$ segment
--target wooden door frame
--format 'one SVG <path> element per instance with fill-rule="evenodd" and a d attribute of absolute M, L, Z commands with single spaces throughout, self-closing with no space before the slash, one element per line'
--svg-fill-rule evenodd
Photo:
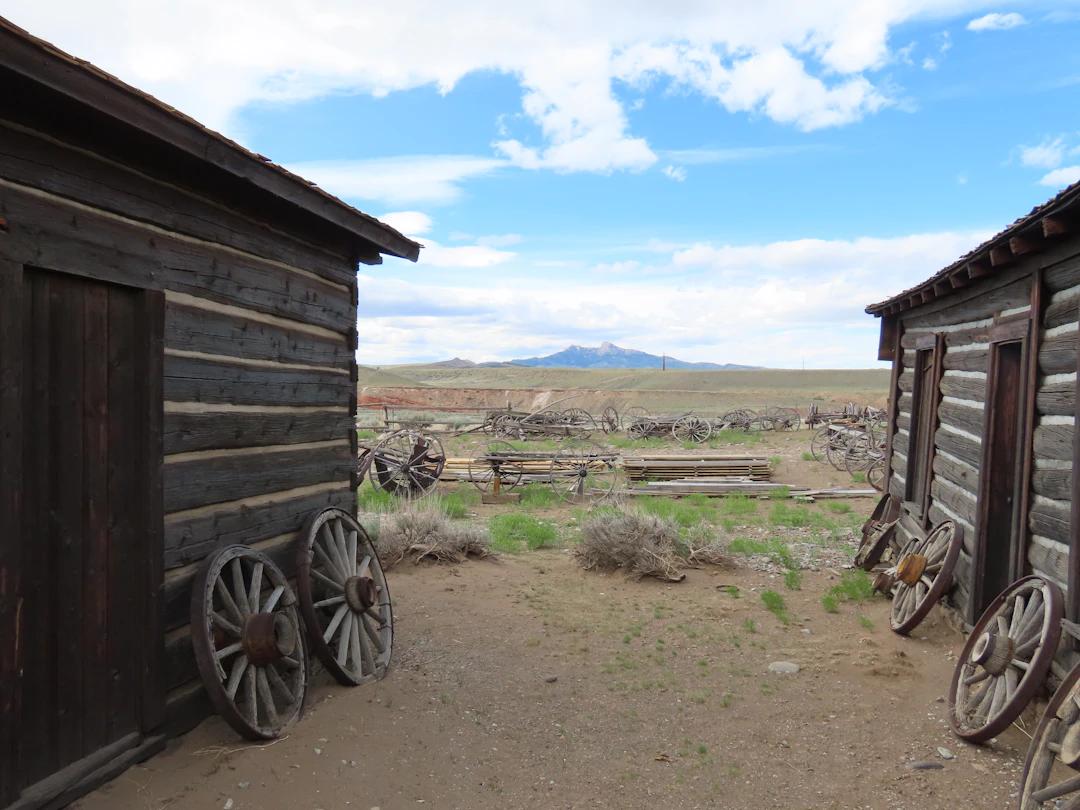
<path fill-rule="evenodd" d="M 988 536 L 989 492 L 991 480 L 992 450 L 994 442 L 992 412 L 999 371 L 998 350 L 1003 345 L 1017 343 L 1021 345 L 1020 378 L 1026 382 L 1030 377 L 1030 365 L 1033 361 L 1031 335 L 1033 320 L 1030 313 L 996 322 L 989 330 L 985 412 L 983 422 L 978 495 L 976 511 L 971 597 L 967 613 L 967 621 L 973 624 L 980 614 L 982 605 L 995 594 L 985 594 L 985 570 Z M 1009 580 L 1015 580 L 1023 569 L 1026 514 L 1021 514 L 1025 500 L 1022 489 L 1026 477 L 1024 469 L 1027 462 L 1028 395 L 1023 390 L 1018 394 L 1017 435 L 1019 445 L 1017 449 L 1013 519 L 1009 565 Z"/>
<path fill-rule="evenodd" d="M 4 785 L 13 785 L 18 767 L 22 655 L 19 640 L 23 476 L 23 305 L 26 269 L 60 274 L 96 282 L 128 287 L 138 292 L 136 319 L 145 344 L 136 347 L 139 408 L 145 420 L 139 441 L 138 480 L 144 483 L 142 491 L 132 494 L 147 551 L 142 572 L 143 581 L 136 591 L 141 597 L 140 686 L 136 701 L 141 730 L 107 745 L 38 782 L 12 794 L 0 795 L 0 805 L 20 810 L 67 803 L 164 747 L 163 727 L 165 711 L 164 638 L 161 614 L 164 577 L 164 536 L 162 490 L 163 460 L 163 403 L 164 293 L 158 290 L 119 284 L 113 279 L 98 277 L 85 267 L 74 270 L 53 266 L 27 265 L 5 258 L 0 240 L 0 529 L 11 542 L 0 542 L 0 638 L 12 640 L 10 646 L 0 645 L 0 775 Z"/>

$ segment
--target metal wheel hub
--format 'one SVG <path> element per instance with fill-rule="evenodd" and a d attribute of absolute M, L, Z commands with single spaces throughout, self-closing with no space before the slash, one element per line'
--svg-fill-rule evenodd
<path fill-rule="evenodd" d="M 927 558 L 921 554 L 913 553 L 904 556 L 897 565 L 896 573 L 899 580 L 910 586 L 914 586 L 922 576 L 927 564 Z"/>
<path fill-rule="evenodd" d="M 241 640 L 242 647 L 250 662 L 256 666 L 266 666 L 294 653 L 298 644 L 298 630 L 284 613 L 258 613 L 250 616 L 245 623 Z"/>
<path fill-rule="evenodd" d="M 377 590 L 375 580 L 370 576 L 350 576 L 346 581 L 344 587 L 345 601 L 353 612 L 362 613 L 375 604 L 377 600 Z"/>
<path fill-rule="evenodd" d="M 993 676 L 1000 675 L 1007 668 L 1013 657 L 1015 645 L 1010 637 L 1001 635 L 995 632 L 987 631 L 979 637 L 972 651 L 971 661 L 976 664 L 980 665 Z"/>

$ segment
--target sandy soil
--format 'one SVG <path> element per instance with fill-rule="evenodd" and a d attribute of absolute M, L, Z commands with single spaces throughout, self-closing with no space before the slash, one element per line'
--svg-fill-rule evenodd
<path fill-rule="evenodd" d="M 897 637 L 888 630 L 888 604 L 883 598 L 825 613 L 819 598 L 839 578 L 839 566 L 852 549 L 833 546 L 804 571 L 801 590 L 785 590 L 781 576 L 752 557 L 732 568 L 691 570 L 685 582 L 672 584 L 581 571 L 565 550 L 544 550 L 452 567 L 403 564 L 389 573 L 396 614 L 395 663 L 382 683 L 346 690 L 317 675 L 305 717 L 281 740 L 264 746 L 246 745 L 214 717 L 159 755 L 78 803 L 83 810 L 184 808 L 246 810 L 250 808 L 643 808 L 1010 808 L 1028 738 L 1016 727 L 985 748 L 967 746 L 948 729 L 944 696 L 961 638 L 938 607 L 910 639 Z M 791 483 L 851 480 L 801 460 L 805 434 L 771 437 L 753 450 L 781 457 L 777 478 Z M 765 588 L 782 592 L 792 621 L 786 625 L 765 609 L 760 596 Z M 770 674 L 770 662 L 797 663 L 796 674 Z M 753 531 L 796 538 L 790 531 L 759 524 Z M 483 507 L 473 517 L 480 519 L 499 507 Z M 852 501 L 864 513 L 875 502 Z"/>

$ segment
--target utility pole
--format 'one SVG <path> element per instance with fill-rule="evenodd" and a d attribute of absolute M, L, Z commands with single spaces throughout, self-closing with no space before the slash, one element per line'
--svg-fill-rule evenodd
<path fill-rule="evenodd" d="M 662 355 L 662 371 L 666 371 L 666 353 L 665 353 L 663 354 Z"/>

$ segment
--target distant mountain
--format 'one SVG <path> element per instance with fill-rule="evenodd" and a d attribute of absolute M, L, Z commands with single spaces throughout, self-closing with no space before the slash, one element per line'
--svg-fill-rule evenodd
<path fill-rule="evenodd" d="M 510 361 L 512 365 L 536 367 L 600 368 L 620 368 L 635 369 L 662 368 L 665 362 L 662 357 L 637 350 L 621 348 L 609 342 L 604 342 L 598 348 L 573 345 L 564 350 L 547 356 L 521 359 Z M 672 369 L 723 370 L 745 370 L 759 367 L 734 364 L 722 364 L 703 362 L 690 362 L 666 357 L 666 368 Z"/>
<path fill-rule="evenodd" d="M 470 360 L 455 357 L 449 360 L 427 364 L 431 367 L 452 368 L 472 368 L 477 366 L 477 363 Z"/>

